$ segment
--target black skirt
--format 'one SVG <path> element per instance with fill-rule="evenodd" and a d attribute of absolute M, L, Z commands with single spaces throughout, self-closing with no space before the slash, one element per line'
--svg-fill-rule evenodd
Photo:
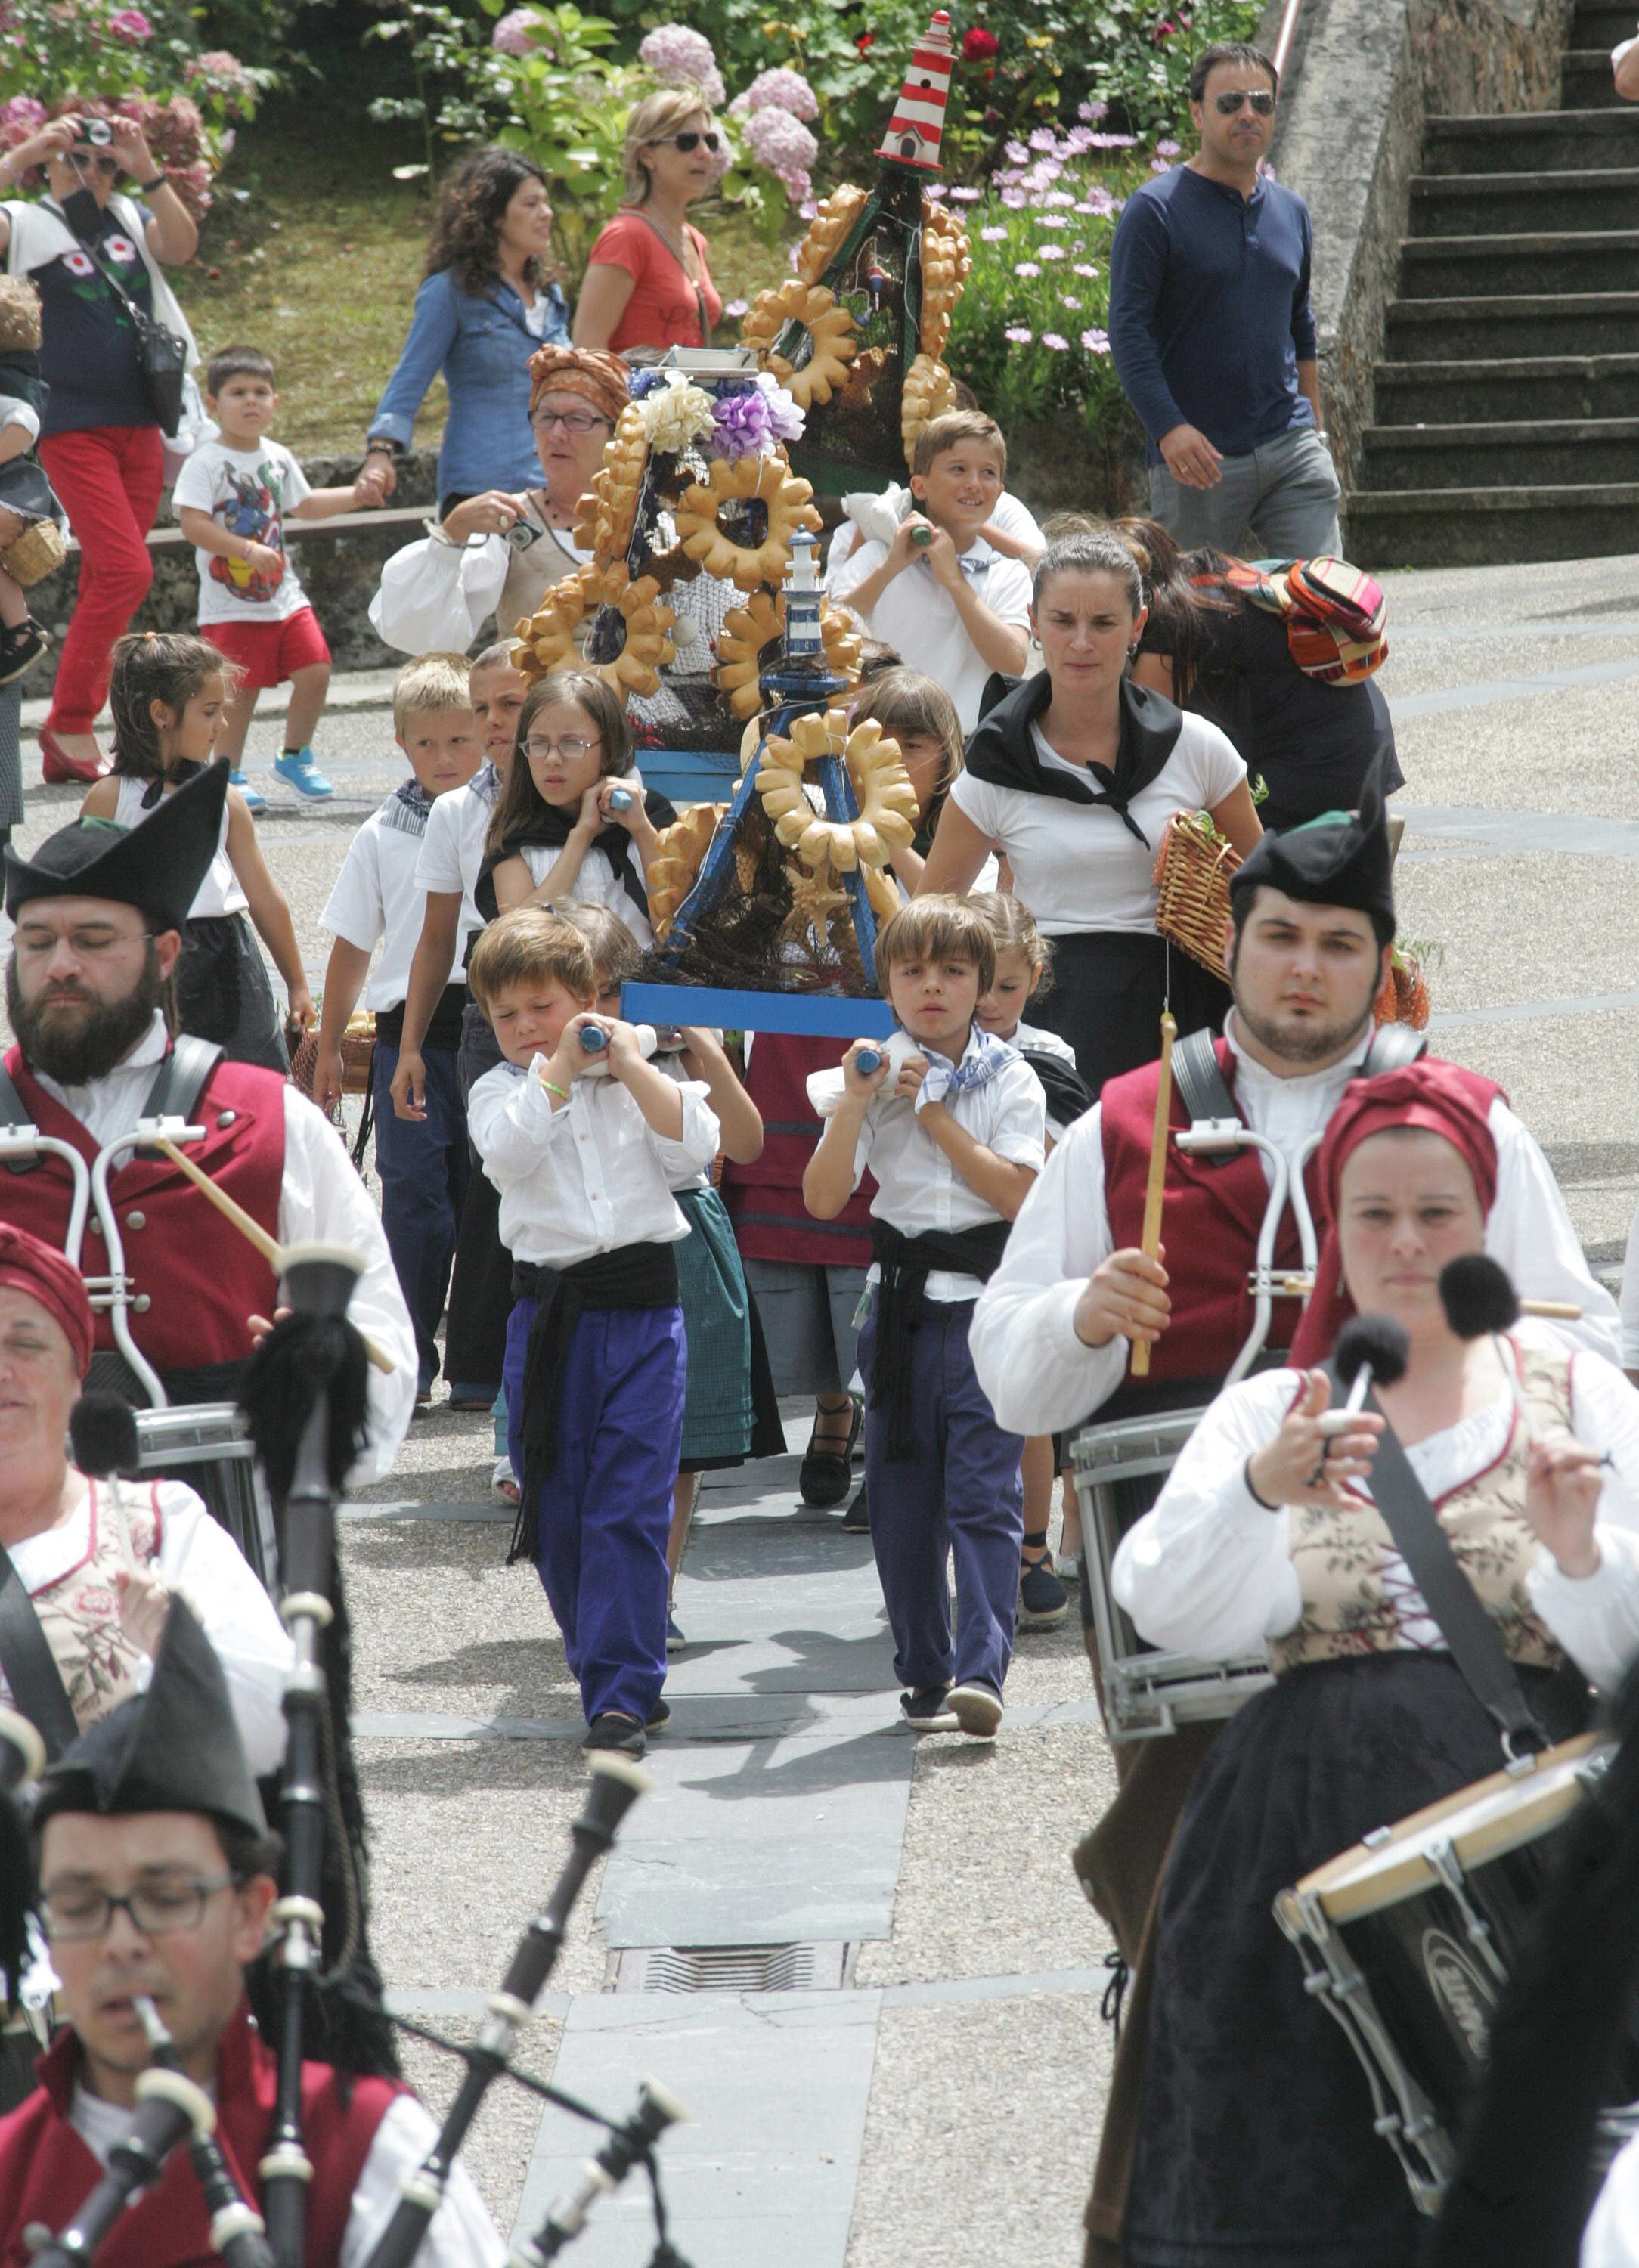
<path fill-rule="evenodd" d="M 1123 2241 L 1128 2268 L 1409 2268 L 1424 2260 L 1430 2224 L 1416 2211 L 1390 2145 L 1374 2132 L 1367 2080 L 1340 2027 L 1304 1990 L 1304 1969 L 1271 1912 L 1276 1895 L 1371 1833 L 1502 1768 L 1496 1730 L 1446 1654 L 1398 1653 L 1318 1665 L 1283 1675 L 1231 1719 L 1205 1760 L 1181 1821 L 1163 1888 L 1139 2124 Z M 1544 1719 L 1564 1688 L 1543 1672 L 1520 1674 Z"/>
<path fill-rule="evenodd" d="M 184 925 L 183 947 L 175 975 L 179 1029 L 221 1045 L 229 1059 L 255 1064 L 285 1074 L 290 1065 L 270 983 L 246 915 L 188 917 Z"/>
<path fill-rule="evenodd" d="M 1160 1053 L 1159 1019 L 1169 997 L 1180 1038 L 1202 1027 L 1220 1031 L 1231 998 L 1229 988 L 1182 951 L 1153 933 L 1091 932 L 1054 937 L 1055 981 L 1047 998 L 1032 1002 L 1032 1020 L 1059 1034 L 1074 1049 L 1078 1071 L 1096 1101 L 1106 1080 L 1154 1062 Z"/>

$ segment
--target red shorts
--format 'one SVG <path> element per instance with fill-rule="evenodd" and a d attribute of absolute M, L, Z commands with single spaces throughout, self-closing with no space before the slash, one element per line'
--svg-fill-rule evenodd
<path fill-rule="evenodd" d="M 244 685 L 259 689 L 271 688 L 290 678 L 298 668 L 331 661 L 330 651 L 312 606 L 305 606 L 283 621 L 201 624 L 200 636 L 241 668 Z"/>

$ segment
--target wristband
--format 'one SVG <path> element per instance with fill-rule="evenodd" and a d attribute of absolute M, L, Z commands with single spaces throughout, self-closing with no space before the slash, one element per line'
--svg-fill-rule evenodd
<path fill-rule="evenodd" d="M 543 1075 L 540 1079 L 541 1086 L 549 1093 L 555 1095 L 567 1103 L 570 1098 L 569 1091 Z"/>
<path fill-rule="evenodd" d="M 140 194 L 145 195 L 151 194 L 162 187 L 168 186 L 168 173 L 163 169 L 147 183 L 137 182 L 133 185 Z"/>
<path fill-rule="evenodd" d="M 1272 1505 L 1261 1497 L 1252 1479 L 1251 1471 L 1252 1455 L 1248 1454 L 1243 1469 L 1243 1478 L 1248 1492 L 1258 1505 L 1268 1513 L 1276 1513 L 1282 1507 L 1278 1505 Z"/>
<path fill-rule="evenodd" d="M 395 460 L 402 452 L 401 445 L 391 439 L 367 436 L 365 455 L 382 454 Z"/>

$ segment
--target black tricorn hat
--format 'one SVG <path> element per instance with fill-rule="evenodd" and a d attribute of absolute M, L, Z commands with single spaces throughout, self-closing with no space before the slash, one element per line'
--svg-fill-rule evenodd
<path fill-rule="evenodd" d="M 223 1668 L 209 1639 L 184 1599 L 172 1595 L 149 1689 L 91 1726 L 41 1776 L 31 1820 L 37 1831 L 57 1812 L 76 1811 L 113 1816 L 157 1811 L 202 1813 L 263 1836 L 268 1822 L 235 1719 Z"/>
<path fill-rule="evenodd" d="M 1252 895 L 1265 884 L 1297 901 L 1349 908 L 1371 915 L 1383 941 L 1392 939 L 1396 929 L 1392 863 L 1382 781 L 1387 758 L 1380 752 L 1363 784 L 1357 812 L 1328 812 L 1297 828 L 1265 835 L 1230 880 L 1231 898 L 1238 911 L 1249 910 Z"/>
<path fill-rule="evenodd" d="M 33 900 L 69 895 L 97 898 L 138 908 L 161 930 L 180 930 L 218 847 L 231 764 L 222 758 L 163 799 L 153 812 L 131 829 L 116 831 L 105 821 L 79 820 L 55 832 L 27 858 L 7 845 L 5 851 L 5 908 L 12 920 Z"/>

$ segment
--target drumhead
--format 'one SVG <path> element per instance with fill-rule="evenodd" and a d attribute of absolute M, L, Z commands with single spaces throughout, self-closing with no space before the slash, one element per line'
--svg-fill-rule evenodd
<path fill-rule="evenodd" d="M 1450 1842 L 1466 1873 L 1547 1832 L 1573 1811 L 1584 1797 L 1579 1773 L 1592 1754 L 1611 1754 L 1612 1744 L 1585 1734 L 1542 1752 L 1532 1772 L 1517 1777 L 1503 1770 L 1397 1822 L 1377 1848 L 1357 1844 L 1301 1881 L 1297 1895 L 1317 1898 L 1330 1920 L 1339 1924 L 1422 1893 L 1439 1880 L 1427 1853 L 1431 1845 Z"/>

